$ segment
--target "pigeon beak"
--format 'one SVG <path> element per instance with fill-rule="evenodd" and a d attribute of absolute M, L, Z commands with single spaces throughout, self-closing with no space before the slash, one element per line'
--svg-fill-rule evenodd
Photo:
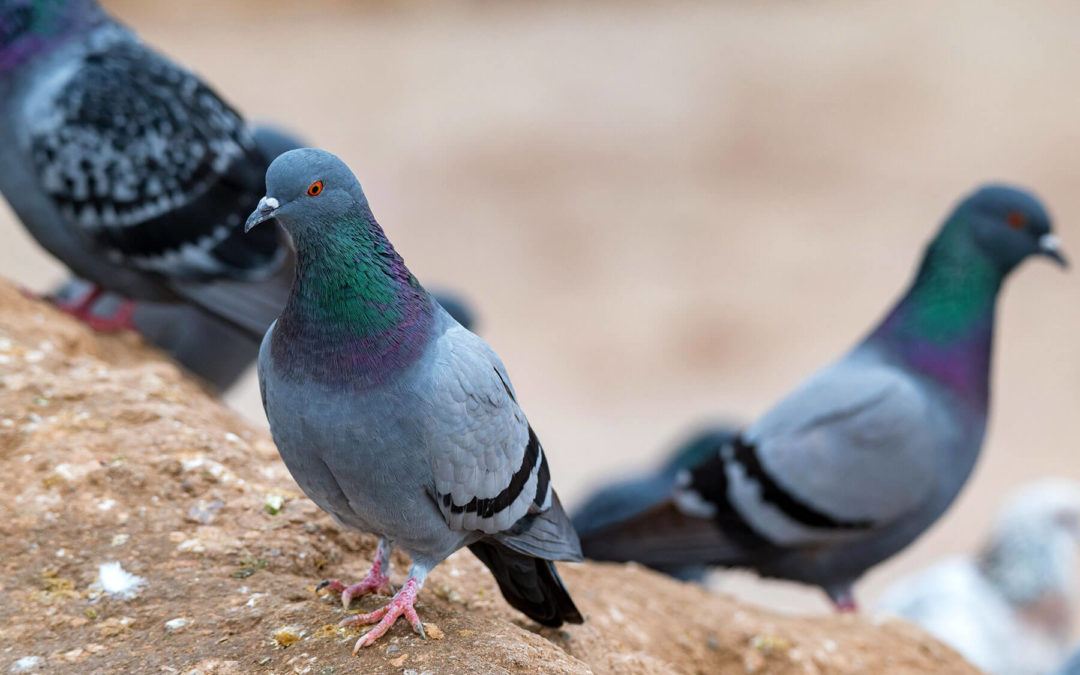
<path fill-rule="evenodd" d="M 256 208 L 246 221 L 244 228 L 245 233 L 261 223 L 273 217 L 280 205 L 279 201 L 275 198 L 263 196 L 260 200 Z"/>
<path fill-rule="evenodd" d="M 1068 268 L 1068 262 L 1060 248 L 1060 240 L 1053 234 L 1048 233 L 1041 236 L 1038 241 L 1039 254 L 1050 258 L 1064 268 Z"/>

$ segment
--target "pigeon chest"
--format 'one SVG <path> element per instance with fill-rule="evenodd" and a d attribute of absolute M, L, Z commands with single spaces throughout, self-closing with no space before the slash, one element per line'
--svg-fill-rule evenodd
<path fill-rule="evenodd" d="M 282 459 L 303 491 L 322 508 L 347 525 L 378 534 L 392 533 L 399 525 L 402 501 L 417 502 L 425 501 L 431 480 L 431 472 L 416 419 L 417 402 L 407 386 L 390 386 L 362 392 L 326 388 L 279 377 L 270 369 L 260 366 L 260 378 L 272 434 Z"/>

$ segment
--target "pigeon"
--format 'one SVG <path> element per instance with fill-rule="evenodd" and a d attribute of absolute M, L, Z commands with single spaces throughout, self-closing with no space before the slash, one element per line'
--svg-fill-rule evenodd
<path fill-rule="evenodd" d="M 302 490 L 343 526 L 377 535 L 380 541 L 369 574 L 355 586 L 331 579 L 322 585 L 340 593 L 346 608 L 355 596 L 389 589 L 388 566 L 394 544 L 412 558 L 407 580 L 384 608 L 345 619 L 344 625 L 377 624 L 357 641 L 354 652 L 373 643 L 403 614 L 419 635 L 425 632 L 413 604 L 431 568 L 466 545 L 491 571 L 508 603 L 545 627 L 584 621 L 551 562 L 581 560 L 580 543 L 553 489 L 544 450 L 524 414 L 501 360 L 484 341 L 461 326 L 419 284 L 377 224 L 360 184 L 343 161 L 323 150 L 301 149 L 284 153 L 271 164 L 266 176 L 266 194 L 247 221 L 246 230 L 271 219 L 284 227 L 296 245 L 296 276 L 286 306 L 267 332 L 257 357 L 260 389 L 271 432 L 283 461 Z"/>
<path fill-rule="evenodd" d="M 874 330 L 849 353 L 805 381 L 735 439 L 705 461 L 679 474 L 671 494 L 648 510 L 580 537 L 586 558 L 638 562 L 655 567 L 701 564 L 752 568 L 761 574 L 820 586 L 842 612 L 856 609 L 851 586 L 866 570 L 906 547 L 946 510 L 968 478 L 982 446 L 989 400 L 989 373 L 996 299 L 1004 279 L 1026 257 L 1037 254 L 1066 265 L 1048 215 L 1035 196 L 1006 185 L 987 185 L 973 192 L 957 205 L 927 249 L 910 288 Z"/>
<path fill-rule="evenodd" d="M 889 587 L 877 606 L 882 612 L 914 622 L 950 646 L 983 671 L 992 675 L 1039 675 L 1053 671 L 1068 654 L 1073 632 L 1073 612 L 1078 600 L 1076 566 L 1080 544 L 1080 483 L 1050 478 L 1024 486 L 1004 507 L 985 546 L 975 555 L 953 556 Z"/>
<path fill-rule="evenodd" d="M 732 427 L 710 427 L 702 430 L 683 443 L 658 470 L 612 483 L 595 492 L 577 509 L 572 517 L 572 523 L 580 538 L 587 538 L 593 531 L 600 531 L 621 521 L 634 517 L 667 498 L 671 493 L 678 474 L 701 463 L 738 437 L 738 430 Z M 655 569 L 682 580 L 703 583 L 708 570 L 704 564 L 662 566 Z"/>
<path fill-rule="evenodd" d="M 191 303 L 260 339 L 284 303 L 291 278 L 287 240 L 272 227 L 244 237 L 243 222 L 262 194 L 262 180 L 273 156 L 260 149 L 253 127 L 200 79 L 142 43 L 133 32 L 110 17 L 94 0 L 0 0 L 0 191 L 33 237 L 77 276 L 94 284 L 97 290 L 66 309 L 101 330 L 129 327 L 134 307 L 129 304 L 116 313 L 113 324 L 93 316 L 91 309 L 103 289 L 133 300 Z"/>

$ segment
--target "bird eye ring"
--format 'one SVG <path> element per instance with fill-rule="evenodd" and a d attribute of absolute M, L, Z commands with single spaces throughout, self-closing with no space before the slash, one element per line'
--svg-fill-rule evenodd
<path fill-rule="evenodd" d="M 311 184 L 307 190 L 307 194 L 312 197 L 317 196 L 323 191 L 323 182 L 320 180 Z"/>
<path fill-rule="evenodd" d="M 1006 223 L 1013 229 L 1022 229 L 1027 225 L 1027 220 L 1023 213 L 1016 211 L 1010 211 L 1006 217 Z"/>

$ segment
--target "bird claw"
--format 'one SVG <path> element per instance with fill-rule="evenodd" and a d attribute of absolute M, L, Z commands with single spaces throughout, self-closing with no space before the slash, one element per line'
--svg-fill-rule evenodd
<path fill-rule="evenodd" d="M 52 298 L 53 304 L 59 310 L 72 316 L 88 326 L 95 331 L 105 333 L 136 330 L 134 323 L 135 302 L 129 299 L 123 299 L 110 315 L 102 316 L 95 313 L 96 306 L 104 292 L 100 287 L 95 286 L 75 298 L 68 299 Z"/>
<path fill-rule="evenodd" d="M 386 633 L 399 617 L 405 616 L 414 629 L 423 639 L 427 639 L 422 623 L 414 607 L 419 590 L 419 583 L 414 579 L 409 579 L 402 588 L 387 605 L 370 613 L 351 616 L 340 622 L 338 626 L 356 626 L 372 624 L 377 624 L 358 639 L 353 651 L 354 656 L 360 649 L 371 645 L 380 637 Z"/>
<path fill-rule="evenodd" d="M 135 302 L 131 300 L 124 300 L 111 316 L 102 317 L 94 314 L 90 314 L 81 318 L 84 323 L 97 332 L 106 333 L 125 331 L 137 331 L 134 321 Z"/>
<path fill-rule="evenodd" d="M 376 593 L 382 595 L 393 595 L 394 591 L 388 577 L 373 571 L 359 583 L 349 586 L 336 579 L 322 581 L 315 589 L 317 593 L 327 587 L 332 592 L 340 592 L 343 608 L 348 609 L 353 599 L 371 593 Z"/>

